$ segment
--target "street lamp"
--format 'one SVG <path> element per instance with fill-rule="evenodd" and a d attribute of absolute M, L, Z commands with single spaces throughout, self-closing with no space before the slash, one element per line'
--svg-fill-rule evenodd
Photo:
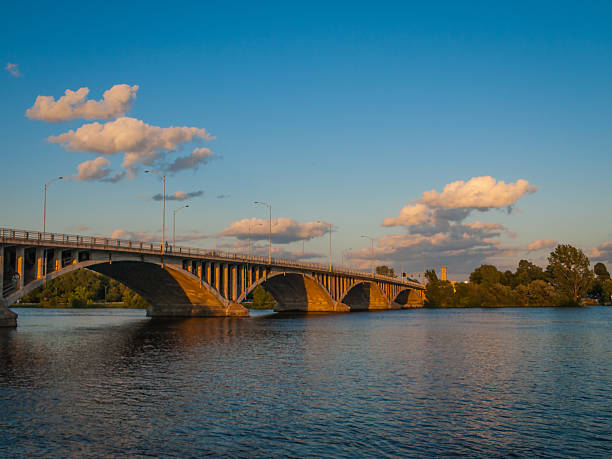
<path fill-rule="evenodd" d="M 255 201 L 254 204 L 258 204 L 267 206 L 268 207 L 269 213 L 269 232 L 268 236 L 269 241 L 268 260 L 268 264 L 271 264 L 271 234 L 272 222 L 271 205 L 265 202 Z"/>
<path fill-rule="evenodd" d="M 324 222 L 320 220 L 316 222 L 324 224 L 329 225 L 329 269 L 331 272 L 332 268 L 332 228 L 333 224 L 332 223 Z"/>
<path fill-rule="evenodd" d="M 165 232 L 165 213 L 166 191 L 166 176 L 156 171 L 150 170 L 145 170 L 144 173 L 152 173 L 157 175 L 162 178 L 163 184 L 163 197 L 162 199 L 163 203 L 162 226 L 162 234 L 161 253 L 164 254 Z"/>
<path fill-rule="evenodd" d="M 173 248 L 175 245 L 175 233 L 176 213 L 181 210 L 185 208 L 187 208 L 190 206 L 187 204 L 183 206 L 178 208 L 173 211 Z"/>
<path fill-rule="evenodd" d="M 371 237 L 366 235 L 361 235 L 361 237 L 369 239 L 371 242 L 371 270 L 372 276 L 374 273 L 374 253 L 373 246 L 374 238 Z"/>
<path fill-rule="evenodd" d="M 47 193 L 47 189 L 50 185 L 56 181 L 61 180 L 65 178 L 62 176 L 55 178 L 48 182 L 44 187 L 44 195 L 43 216 L 43 233 L 47 232 L 46 231 L 46 211 Z"/>

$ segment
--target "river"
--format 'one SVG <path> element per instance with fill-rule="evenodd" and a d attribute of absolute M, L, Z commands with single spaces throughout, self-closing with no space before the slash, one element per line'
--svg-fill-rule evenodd
<path fill-rule="evenodd" d="M 612 307 L 538 308 L 412 310 L 302 316 L 282 316 L 256 310 L 248 320 L 227 318 L 150 321 L 142 310 L 69 310 L 19 309 L 19 328 L 0 330 L 0 457 L 44 456 L 191 456 L 272 457 L 448 456 L 455 454 L 492 457 L 523 456 L 611 457 L 612 451 Z"/>

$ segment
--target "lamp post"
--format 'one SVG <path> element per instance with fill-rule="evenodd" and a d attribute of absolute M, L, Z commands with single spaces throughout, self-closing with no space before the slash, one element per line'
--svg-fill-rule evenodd
<path fill-rule="evenodd" d="M 46 211 L 47 193 L 47 189 L 50 185 L 56 181 L 65 179 L 63 178 L 65 177 L 62 176 L 55 178 L 45 184 L 44 189 L 44 194 L 43 215 L 43 233 L 47 232 L 46 231 Z"/>
<path fill-rule="evenodd" d="M 145 170 L 145 173 L 152 173 L 157 175 L 162 178 L 163 184 L 163 200 L 162 198 L 163 203 L 162 226 L 162 237 L 161 250 L 162 254 L 164 253 L 165 233 L 165 215 L 166 193 L 166 176 L 156 171 L 150 170 Z"/>
<path fill-rule="evenodd" d="M 178 208 L 173 211 L 173 249 L 175 245 L 175 240 L 176 214 L 179 211 L 185 208 L 187 208 L 190 206 L 187 204 L 183 206 Z"/>
<path fill-rule="evenodd" d="M 371 242 L 371 272 L 373 276 L 374 274 L 374 253 L 373 246 L 374 238 L 371 237 L 366 235 L 361 235 L 361 237 L 369 239 Z"/>
<path fill-rule="evenodd" d="M 269 241 L 268 256 L 268 264 L 271 264 L 271 232 L 272 222 L 271 205 L 265 202 L 257 201 L 253 203 L 256 204 L 264 205 L 268 207 L 269 213 L 269 226 L 268 237 Z"/>
<path fill-rule="evenodd" d="M 332 268 L 332 228 L 333 224 L 332 223 L 324 222 L 320 220 L 316 222 L 324 224 L 329 225 L 329 269 L 331 272 Z"/>

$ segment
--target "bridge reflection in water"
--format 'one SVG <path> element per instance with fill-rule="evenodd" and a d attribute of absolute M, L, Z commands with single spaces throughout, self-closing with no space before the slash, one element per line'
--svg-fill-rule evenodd
<path fill-rule="evenodd" d="M 108 276 L 122 283 L 142 296 L 150 304 L 147 314 L 152 317 L 249 316 L 248 310 L 240 304 L 260 284 L 277 300 L 276 312 L 347 312 L 352 310 L 393 309 L 422 306 L 424 286 L 418 282 L 358 271 L 284 259 L 271 259 L 206 249 L 175 247 L 169 252 L 162 244 L 87 236 L 46 233 L 0 228 L 0 326 L 16 326 L 16 316 L 8 307 L 27 294 L 47 281 L 81 268 L 85 268 Z"/>

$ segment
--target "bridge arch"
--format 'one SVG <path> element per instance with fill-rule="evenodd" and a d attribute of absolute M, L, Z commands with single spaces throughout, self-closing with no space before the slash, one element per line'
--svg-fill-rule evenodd
<path fill-rule="evenodd" d="M 412 288 L 407 288 L 400 291 L 394 299 L 394 303 L 395 303 L 403 307 L 413 307 L 422 305 L 423 298 L 422 291 Z"/>
<path fill-rule="evenodd" d="M 324 286 L 313 277 L 305 273 L 286 271 L 281 272 L 273 272 L 250 285 L 248 289 L 237 300 L 238 303 L 242 302 L 257 286 L 262 285 L 274 298 L 278 302 L 275 311 L 280 312 L 298 311 L 301 312 L 325 312 L 340 310 L 348 310 L 335 302 Z"/>
<path fill-rule="evenodd" d="M 374 282 L 364 280 L 355 282 L 347 291 L 341 301 L 350 307 L 351 311 L 362 310 L 379 310 L 390 309 L 391 304 L 387 297 L 378 285 Z"/>
<path fill-rule="evenodd" d="M 51 280 L 62 276 L 79 269 L 84 268 L 105 275 L 122 283 L 143 297 L 150 304 L 146 314 L 153 317 L 170 317 L 248 315 L 248 311 L 244 308 L 223 298 L 219 292 L 203 280 L 179 266 L 171 265 L 144 259 L 136 259 L 126 257 L 119 260 L 90 260 L 78 262 L 48 274 L 46 280 Z M 28 283 L 21 289 L 16 291 L 6 299 L 8 305 L 12 304 L 38 287 L 42 286 L 45 280 L 41 278 Z"/>

